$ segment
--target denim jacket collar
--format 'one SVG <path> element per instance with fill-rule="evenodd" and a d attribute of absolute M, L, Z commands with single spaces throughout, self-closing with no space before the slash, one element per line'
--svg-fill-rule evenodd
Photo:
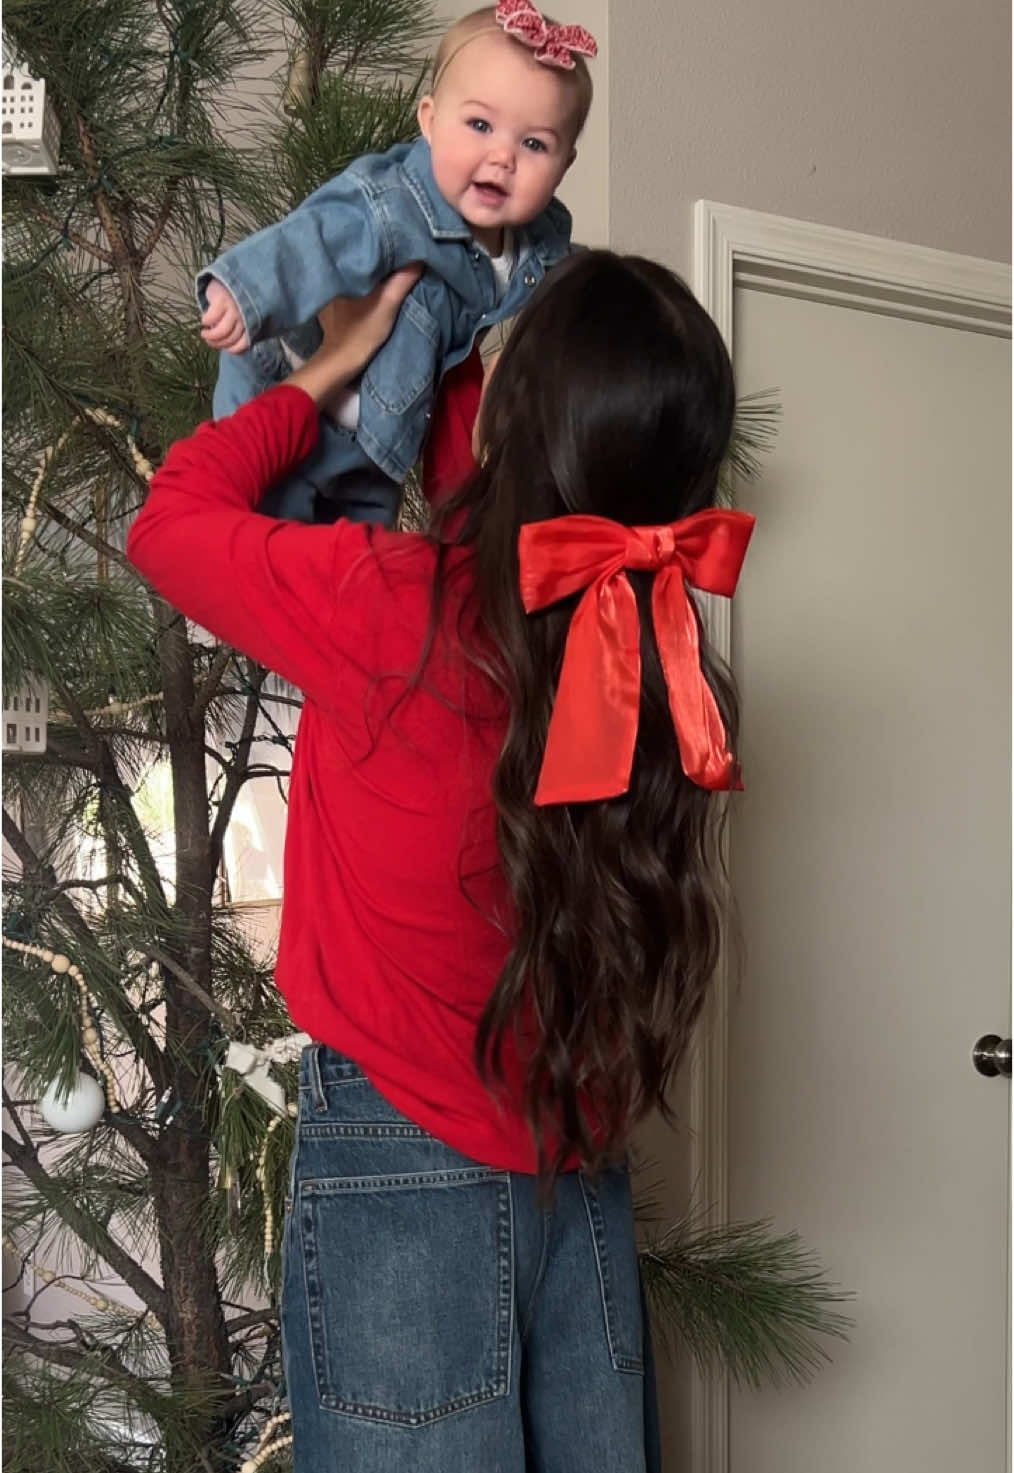
<path fill-rule="evenodd" d="M 434 180 L 430 148 L 425 139 L 420 137 L 411 146 L 402 163 L 402 171 L 407 185 L 419 205 L 435 240 L 471 240 L 471 231 L 466 221 L 442 196 Z M 560 201 L 554 198 L 542 213 L 518 232 L 522 256 L 526 244 L 545 262 L 558 259 L 568 251 L 570 215 Z"/>

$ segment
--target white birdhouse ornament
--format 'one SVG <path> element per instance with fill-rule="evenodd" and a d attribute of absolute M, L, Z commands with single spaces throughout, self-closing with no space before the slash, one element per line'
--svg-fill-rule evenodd
<path fill-rule="evenodd" d="M 47 683 L 38 676 L 31 676 L 23 679 L 8 692 L 3 707 L 3 752 L 43 754 L 46 750 L 46 734 L 49 701 Z"/>
<path fill-rule="evenodd" d="M 44 80 L 34 78 L 28 72 L 6 66 L 3 72 L 2 103 L 2 174 L 48 176 L 57 174 L 59 156 L 60 126 L 52 105 L 46 98 L 46 84 Z"/>

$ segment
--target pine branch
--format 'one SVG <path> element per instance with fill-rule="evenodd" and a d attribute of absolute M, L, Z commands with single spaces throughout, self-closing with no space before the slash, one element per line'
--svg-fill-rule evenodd
<path fill-rule="evenodd" d="M 9 811 L 4 807 L 2 821 L 3 837 L 26 872 L 36 874 L 50 890 L 58 890 L 59 883 L 54 869 L 40 858 Z M 81 914 L 65 894 L 58 893 L 54 908 L 67 929 L 83 944 L 90 947 L 95 946 L 95 938 Z"/>
<path fill-rule="evenodd" d="M 140 895 L 129 876 L 121 873 L 113 873 L 98 878 L 86 879 L 77 878 L 60 882 L 40 897 L 40 903 L 45 906 L 58 895 L 71 890 L 82 889 L 96 891 L 108 888 L 115 889 L 121 887 L 129 889 L 136 901 L 141 899 Z"/>
<path fill-rule="evenodd" d="M 95 209 L 108 241 L 112 264 L 119 277 L 123 299 L 124 318 L 128 341 L 137 341 L 143 334 L 144 328 L 140 296 L 133 270 L 136 259 L 136 250 L 128 234 L 128 224 L 122 211 L 115 208 L 103 183 L 103 173 L 98 161 L 96 148 L 86 120 L 79 107 L 74 104 L 72 112 L 78 143 L 85 161 Z"/>
<path fill-rule="evenodd" d="M 70 933 L 87 949 L 94 950 L 98 947 L 97 939 L 77 908 L 60 885 L 54 869 L 40 858 L 8 810 L 4 807 L 2 829 L 4 838 L 27 873 L 34 873 L 53 895 L 53 908 Z M 168 1079 L 166 1059 L 122 992 L 118 998 L 117 1024 L 131 1044 L 147 1071 L 158 1094 L 165 1089 Z"/>
<path fill-rule="evenodd" d="M 245 780 L 260 709 L 260 691 L 267 676 L 267 670 L 247 662 L 247 680 L 249 691 L 240 737 L 235 744 L 233 758 L 228 768 L 223 794 L 219 801 L 210 841 L 212 861 L 216 869 L 220 861 L 225 834 L 238 796 Z"/>
<path fill-rule="evenodd" d="M 230 1339 L 234 1338 L 252 1328 L 262 1326 L 268 1326 L 277 1327 L 279 1318 L 277 1309 L 264 1309 L 237 1316 L 227 1321 L 227 1329 Z"/>
<path fill-rule="evenodd" d="M 687 1351 L 704 1372 L 725 1368 L 737 1383 L 754 1387 L 791 1381 L 804 1385 L 831 1355 L 817 1337 L 845 1339 L 853 1321 L 836 1307 L 853 1297 L 828 1282 L 818 1263 L 794 1234 L 776 1235 L 766 1221 L 708 1227 L 697 1212 L 689 1214 L 659 1237 L 646 1244 L 639 1253 L 645 1290 L 658 1338 L 671 1354 Z"/>
<path fill-rule="evenodd" d="M 105 558 L 132 573 L 133 568 L 122 551 L 89 530 L 83 522 L 73 520 L 50 501 L 42 500 L 39 509 L 42 516 Z"/>
<path fill-rule="evenodd" d="M 734 423 L 729 448 L 721 468 L 719 481 L 720 495 L 726 501 L 732 501 L 737 480 L 752 481 L 761 473 L 765 459 L 772 451 L 776 442 L 781 418 L 781 406 L 776 389 L 768 389 L 741 396 L 736 402 Z"/>
<path fill-rule="evenodd" d="M 273 1382 L 263 1381 L 252 1385 L 216 1407 L 216 1417 L 223 1422 L 233 1422 L 246 1415 L 265 1398 L 277 1396 L 278 1386 Z"/>
<path fill-rule="evenodd" d="M 155 251 L 170 221 L 180 182 L 179 176 L 170 179 L 161 202 L 157 210 L 154 223 L 138 248 L 138 254 L 141 260 L 147 260 Z"/>
<path fill-rule="evenodd" d="M 148 945 L 144 948 L 146 956 L 170 973 L 182 986 L 212 1014 L 219 1019 L 230 1035 L 238 1036 L 243 1031 L 241 1023 L 231 1012 L 215 1001 L 190 973 L 160 948 Z"/>
<path fill-rule="evenodd" d="M 0 1138 L 11 1162 L 22 1172 L 60 1219 L 75 1232 L 79 1239 L 102 1257 L 107 1264 L 137 1296 L 163 1326 L 167 1323 L 169 1308 L 163 1288 L 134 1261 L 101 1224 L 97 1222 L 68 1197 L 58 1180 L 50 1174 L 42 1164 L 35 1146 L 21 1143 L 7 1131 L 2 1131 Z"/>
<path fill-rule="evenodd" d="M 156 1392 L 148 1382 L 132 1373 L 108 1346 L 66 1343 L 39 1338 L 9 1316 L 3 1318 L 4 1339 L 7 1344 L 50 1364 L 76 1372 L 83 1371 L 127 1392 L 145 1412 L 157 1420 L 170 1416 L 170 1405 L 167 1399 Z M 72 1329 L 80 1339 L 80 1328 L 73 1321 L 61 1322 Z"/>
<path fill-rule="evenodd" d="M 236 652 L 229 646 L 222 645 L 217 650 L 204 680 L 198 690 L 194 704 L 193 713 L 195 718 L 200 717 L 206 710 L 219 691 L 226 671 Z"/>
<path fill-rule="evenodd" d="M 97 728 L 93 726 L 82 706 L 64 682 L 54 679 L 54 689 L 88 750 L 92 753 L 96 776 L 102 788 L 113 800 L 123 820 L 125 831 L 149 902 L 164 911 L 167 907 L 167 898 L 153 853 L 133 805 L 131 796 L 120 775 L 112 749 Z"/>
<path fill-rule="evenodd" d="M 68 241 L 82 251 L 107 264 L 112 264 L 113 258 L 110 252 L 77 232 L 69 228 L 69 218 L 62 223 L 42 207 L 37 198 L 27 201 L 27 208 L 34 217 L 54 231 L 60 238 Z"/>

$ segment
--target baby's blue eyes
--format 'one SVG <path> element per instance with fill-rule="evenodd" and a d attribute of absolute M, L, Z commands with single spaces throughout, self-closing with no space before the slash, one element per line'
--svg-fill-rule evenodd
<path fill-rule="evenodd" d="M 489 134 L 492 130 L 492 126 L 488 120 L 480 117 L 475 117 L 467 120 L 466 126 L 480 134 Z M 543 140 L 535 137 L 530 137 L 523 140 L 522 146 L 530 151 L 537 153 L 547 152 L 547 147 Z"/>

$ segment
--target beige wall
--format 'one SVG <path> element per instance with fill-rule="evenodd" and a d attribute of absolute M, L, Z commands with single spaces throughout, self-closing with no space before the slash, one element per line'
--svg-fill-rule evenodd
<path fill-rule="evenodd" d="M 997 260 L 1010 260 L 1010 29 L 1008 0 L 857 0 L 846 6 L 787 0 L 722 0 L 674 7 L 671 0 L 618 0 L 611 6 L 609 164 L 611 245 L 660 257 L 686 274 L 692 265 L 692 203 L 699 197 Z"/>
<path fill-rule="evenodd" d="M 843 8 L 794 0 L 721 0 L 675 7 L 672 0 L 613 0 L 607 32 L 609 245 L 658 257 L 688 277 L 693 267 L 693 203 L 705 198 L 992 259 L 1010 260 L 1009 6 L 1005 0 L 863 0 Z M 689 1466 L 689 1382 L 685 1371 L 661 1363 L 659 1383 L 667 1471 Z M 669 1214 L 678 1214 L 691 1194 L 686 1134 L 674 1137 L 657 1124 L 642 1139 L 666 1179 L 662 1195 Z"/>

